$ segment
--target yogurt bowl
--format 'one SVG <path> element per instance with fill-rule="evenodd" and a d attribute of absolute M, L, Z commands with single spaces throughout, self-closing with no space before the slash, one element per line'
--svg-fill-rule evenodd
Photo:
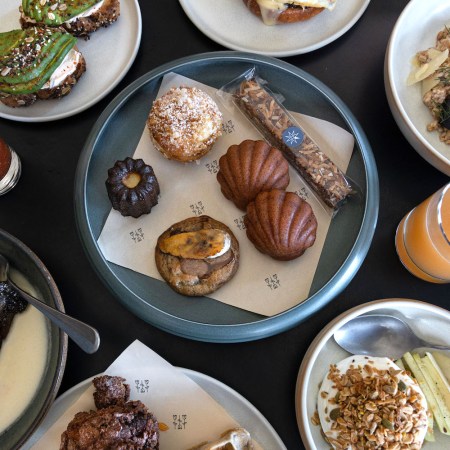
<path fill-rule="evenodd" d="M 416 334 L 423 340 L 450 345 L 450 312 L 439 307 L 417 300 L 392 298 L 369 302 L 355 307 L 341 314 L 324 327 L 310 345 L 301 364 L 296 385 L 295 402 L 297 421 L 302 439 L 307 450 L 329 450 L 330 446 L 323 437 L 321 430 L 321 426 L 316 424 L 314 418 L 316 411 L 318 414 L 318 398 L 320 386 L 331 365 L 336 364 L 350 356 L 350 354 L 338 346 L 333 336 L 336 331 L 349 321 L 361 315 L 380 314 L 392 315 L 398 317 L 408 323 Z M 450 437 L 436 431 L 434 442 L 426 442 L 425 448 L 429 450 L 448 450 L 450 443 Z"/>
<path fill-rule="evenodd" d="M 0 348 L 0 395 L 2 407 L 0 411 L 0 448 L 13 450 L 21 448 L 44 418 L 55 398 L 61 383 L 66 361 L 68 341 L 67 336 L 29 304 L 23 312 L 15 315 L 9 331 Z M 9 261 L 11 268 L 11 278 L 23 289 L 60 311 L 65 310 L 57 287 L 46 267 L 27 246 L 7 232 L 0 229 L 0 253 Z"/>

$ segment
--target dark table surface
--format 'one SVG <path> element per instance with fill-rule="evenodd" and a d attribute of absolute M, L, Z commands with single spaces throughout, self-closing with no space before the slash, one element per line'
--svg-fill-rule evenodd
<path fill-rule="evenodd" d="M 73 205 L 73 186 L 77 162 L 87 136 L 101 112 L 120 91 L 140 76 L 162 64 L 178 58 L 198 53 L 225 50 L 204 35 L 188 20 L 177 0 L 139 0 L 143 23 L 142 41 L 136 60 L 127 75 L 107 97 L 89 109 L 73 117 L 49 123 L 31 124 L 0 119 L 0 134 L 20 155 L 23 165 L 22 178 L 14 190 L 0 198 L 0 227 L 23 241 L 43 260 L 59 287 L 68 313 L 95 326 L 101 334 L 101 347 L 97 353 L 88 356 L 70 341 L 67 363 L 60 394 L 86 378 L 103 371 L 133 340 L 138 339 L 149 346 L 173 365 L 192 369 L 216 378 L 242 394 L 266 417 L 278 433 L 288 449 L 304 449 L 295 418 L 294 396 L 296 379 L 303 356 L 314 337 L 333 318 L 352 307 L 371 300 L 397 297 L 421 300 L 449 309 L 449 285 L 433 285 L 414 278 L 403 268 L 396 255 L 394 244 L 395 228 L 404 214 L 448 181 L 448 177 L 436 170 L 417 154 L 402 135 L 391 114 L 384 91 L 383 64 L 388 39 L 397 18 L 408 2 L 404 0 L 373 0 L 363 16 L 348 32 L 331 44 L 308 54 L 283 59 L 315 76 L 329 87 L 345 102 L 365 131 L 372 147 L 379 172 L 380 192 L 379 218 L 373 241 L 365 261 L 347 288 L 331 302 L 307 321 L 284 333 L 254 342 L 234 344 L 213 344 L 187 340 L 156 329 L 132 314 L 120 304 L 97 276 L 83 251 L 75 224 Z"/>

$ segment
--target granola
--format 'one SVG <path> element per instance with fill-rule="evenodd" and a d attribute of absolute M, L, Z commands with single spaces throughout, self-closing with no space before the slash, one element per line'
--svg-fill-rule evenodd
<path fill-rule="evenodd" d="M 318 400 L 320 421 L 325 438 L 333 448 L 358 450 L 377 449 L 402 450 L 417 450 L 421 448 L 427 429 L 427 406 L 425 398 L 417 383 L 404 371 L 387 358 L 374 358 L 360 355 L 350 357 L 337 364 L 332 364 L 319 392 Z"/>

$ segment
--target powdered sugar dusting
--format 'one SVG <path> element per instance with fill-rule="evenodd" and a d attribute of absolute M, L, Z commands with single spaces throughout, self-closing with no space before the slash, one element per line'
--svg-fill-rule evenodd
<path fill-rule="evenodd" d="M 167 158 L 183 161 L 192 161 L 199 158 L 209 151 L 212 145 L 221 134 L 222 115 L 217 105 L 211 97 L 201 90 L 195 87 L 176 87 L 170 89 L 167 93 L 155 101 L 152 107 L 147 124 L 153 139 L 158 148 Z"/>

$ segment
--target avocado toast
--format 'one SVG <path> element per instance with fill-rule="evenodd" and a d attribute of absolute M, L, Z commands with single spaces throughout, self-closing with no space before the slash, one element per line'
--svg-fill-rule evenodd
<path fill-rule="evenodd" d="M 39 99 L 59 98 L 68 94 L 86 69 L 86 64 L 83 56 L 76 48 L 77 39 L 61 29 L 47 29 L 34 27 L 23 30 L 16 30 L 0 33 L 0 101 L 6 105 L 12 107 L 29 106 Z"/>
<path fill-rule="evenodd" d="M 22 28 L 37 26 L 44 27 L 62 27 L 75 36 L 80 37 L 88 38 L 89 34 L 101 27 L 105 27 L 117 20 L 120 14 L 120 0 L 22 0 L 22 5 L 19 9 L 21 14 L 20 21 Z"/>

